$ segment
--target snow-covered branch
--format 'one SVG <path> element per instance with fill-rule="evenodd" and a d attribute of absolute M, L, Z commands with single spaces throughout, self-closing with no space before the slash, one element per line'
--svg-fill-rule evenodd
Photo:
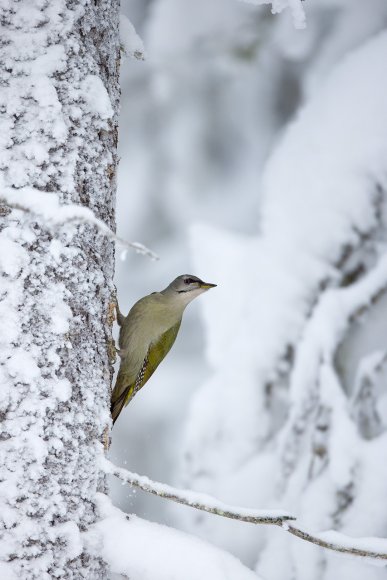
<path fill-rule="evenodd" d="M 124 14 L 120 14 L 120 44 L 121 50 L 124 56 L 134 58 L 138 60 L 145 60 L 145 51 L 143 42 L 137 33 L 132 23 Z"/>
<path fill-rule="evenodd" d="M 304 29 L 306 26 L 306 20 L 305 13 L 304 9 L 302 5 L 302 0 L 240 0 L 247 3 L 255 5 L 271 4 L 272 7 L 271 10 L 273 14 L 281 13 L 284 9 L 288 8 L 291 10 L 293 21 L 294 27 L 297 29 Z"/>
<path fill-rule="evenodd" d="M 350 415 L 355 420 L 359 430 L 364 438 L 371 439 L 383 432 L 383 423 L 378 410 L 377 384 L 381 374 L 385 368 L 387 363 L 387 350 L 377 350 L 369 353 L 362 358 L 359 364 L 354 383 L 354 388 L 350 402 Z"/>
<path fill-rule="evenodd" d="M 20 210 L 38 215 L 44 218 L 46 225 L 56 225 L 76 223 L 77 224 L 83 223 L 93 225 L 97 227 L 100 233 L 106 236 L 111 240 L 117 242 L 124 250 L 133 249 L 138 253 L 149 256 L 153 260 L 159 260 L 158 256 L 151 250 L 144 245 L 138 242 L 129 242 L 118 236 L 100 219 L 97 217 L 91 209 L 75 204 L 61 204 L 57 195 L 53 193 L 47 193 L 28 187 L 15 190 L 8 188 L 3 189 L 0 196 L 0 202 L 11 208 Z"/>
<path fill-rule="evenodd" d="M 284 472 L 289 474 L 295 469 L 300 447 L 305 439 L 306 423 L 314 416 L 318 401 L 332 401 L 332 397 L 340 398 L 342 390 L 335 369 L 335 355 L 350 326 L 381 298 L 387 288 L 387 256 L 383 255 L 374 267 L 357 282 L 348 287 L 329 289 L 323 294 L 306 327 L 303 338 L 300 344 L 290 385 L 290 391 L 292 406 L 287 424 L 281 435 L 281 441 Z"/>
<path fill-rule="evenodd" d="M 332 551 L 380 560 L 387 560 L 387 539 L 381 538 L 353 538 L 332 530 L 319 533 L 313 533 L 288 522 L 297 518 L 281 510 L 259 510 L 228 505 L 209 495 L 188 490 L 180 490 L 168 485 L 150 480 L 148 477 L 139 475 L 122 468 L 117 467 L 103 456 L 101 460 L 101 470 L 108 475 L 113 475 L 122 481 L 147 492 L 208 513 L 253 524 L 268 524 L 280 526 L 284 530 L 297 537 L 308 542 Z"/>
<path fill-rule="evenodd" d="M 387 560 L 387 539 L 374 537 L 364 538 L 354 538 L 332 530 L 324 532 L 313 534 L 297 526 L 284 524 L 282 527 L 287 531 L 293 535 L 308 542 L 312 543 L 323 548 L 338 552 L 372 559 L 383 560 Z"/>
<path fill-rule="evenodd" d="M 101 467 L 106 474 L 113 475 L 122 481 L 150 493 L 196 509 L 224 517 L 255 524 L 261 524 L 282 525 L 283 522 L 296 519 L 291 515 L 283 510 L 258 510 L 228 505 L 209 495 L 188 490 L 180 490 L 166 484 L 152 481 L 148 477 L 139 475 L 118 467 L 103 457 Z"/>

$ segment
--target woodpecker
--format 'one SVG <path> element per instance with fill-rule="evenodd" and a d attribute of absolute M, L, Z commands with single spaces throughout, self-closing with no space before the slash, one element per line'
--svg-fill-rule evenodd
<path fill-rule="evenodd" d="M 120 327 L 118 353 L 121 360 L 117 377 L 111 400 L 111 413 L 114 424 L 123 409 L 150 378 L 172 347 L 179 331 L 184 311 L 188 304 L 199 295 L 216 286 L 216 284 L 207 283 L 195 276 L 186 274 L 178 277 L 160 292 L 154 292 L 140 299 L 131 309 L 126 317 L 122 315 L 116 303 L 117 321 Z"/>

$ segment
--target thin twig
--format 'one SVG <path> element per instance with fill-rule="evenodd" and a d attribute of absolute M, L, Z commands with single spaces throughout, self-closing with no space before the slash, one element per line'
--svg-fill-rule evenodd
<path fill-rule="evenodd" d="M 267 524 L 276 525 L 298 538 L 326 549 L 359 557 L 381 560 L 387 560 L 387 539 L 377 538 L 352 538 L 336 533 L 345 539 L 345 544 L 353 541 L 353 546 L 341 544 L 324 538 L 325 533 L 313 534 L 290 523 L 295 517 L 282 511 L 276 510 L 257 510 L 227 505 L 208 495 L 186 490 L 179 490 L 171 486 L 150 480 L 145 476 L 141 476 L 124 469 L 117 467 L 105 458 L 101 458 L 101 467 L 105 474 L 113 475 L 122 481 L 150 493 L 196 509 L 220 516 L 254 524 Z M 359 547 L 363 541 L 369 543 L 370 540 L 386 543 L 386 551 L 377 551 Z M 328 532 L 331 536 L 333 532 Z"/>
<path fill-rule="evenodd" d="M 103 471 L 107 474 L 113 475 L 122 481 L 150 493 L 196 509 L 224 517 L 255 524 L 268 524 L 281 526 L 283 522 L 296 519 L 291 515 L 281 510 L 255 510 L 247 508 L 228 505 L 206 494 L 199 493 L 190 491 L 180 490 L 168 485 L 152 481 L 145 476 L 141 476 L 118 467 L 103 457 L 101 466 Z"/>
<path fill-rule="evenodd" d="M 383 552 L 378 552 L 353 546 L 345 546 L 340 544 L 325 540 L 320 535 L 314 535 L 304 530 L 293 525 L 285 525 L 281 526 L 291 534 L 306 541 L 327 549 L 342 553 L 350 554 L 350 555 L 382 560 L 387 560 L 387 553 Z M 354 543 L 361 541 L 361 538 L 353 538 Z M 375 538 L 373 539 L 381 540 L 381 538 Z M 385 541 L 387 546 L 387 538 Z"/>

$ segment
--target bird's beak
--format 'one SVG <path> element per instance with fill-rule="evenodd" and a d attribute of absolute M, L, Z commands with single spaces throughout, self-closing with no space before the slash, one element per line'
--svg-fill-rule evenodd
<path fill-rule="evenodd" d="M 203 282 L 201 284 L 200 282 L 200 287 L 207 290 L 211 288 L 213 288 L 217 286 L 216 284 L 209 283 Z"/>

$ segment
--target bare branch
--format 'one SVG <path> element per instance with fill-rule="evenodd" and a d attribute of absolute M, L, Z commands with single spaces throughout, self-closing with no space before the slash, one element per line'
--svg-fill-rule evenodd
<path fill-rule="evenodd" d="M 168 485 L 162 483 L 151 481 L 148 477 L 139 475 L 117 467 L 105 458 L 102 458 L 102 463 L 101 468 L 107 474 L 113 475 L 122 481 L 150 493 L 196 509 L 224 517 L 255 524 L 268 524 L 281 526 L 284 521 L 295 520 L 293 516 L 281 510 L 256 510 L 242 507 L 230 506 L 206 494 L 185 490 L 180 490 Z"/>
<path fill-rule="evenodd" d="M 276 525 L 293 535 L 303 540 L 329 550 L 346 554 L 380 560 L 387 560 L 387 539 L 379 538 L 353 538 L 334 531 L 313 534 L 288 522 L 297 518 L 281 510 L 256 510 L 242 507 L 230 506 L 206 494 L 194 492 L 189 490 L 179 490 L 171 486 L 150 480 L 148 477 L 139 475 L 118 467 L 103 457 L 101 461 L 101 468 L 106 474 L 113 475 L 122 481 L 150 493 L 199 510 L 216 515 L 253 524 L 265 524 Z M 368 548 L 372 544 L 380 546 L 380 551 Z"/>
<path fill-rule="evenodd" d="M 129 242 L 118 236 L 100 219 L 97 217 L 91 209 L 75 204 L 60 204 L 57 196 L 53 193 L 47 193 L 29 188 L 24 188 L 16 191 L 8 189 L 3 190 L 0 198 L 0 202 L 11 208 L 42 216 L 48 224 L 58 225 L 76 223 L 87 223 L 96 226 L 101 233 L 105 235 L 111 240 L 116 242 L 125 249 L 133 249 L 138 253 L 149 256 L 153 260 L 157 260 L 160 258 L 155 253 L 144 245 L 138 242 Z"/>

